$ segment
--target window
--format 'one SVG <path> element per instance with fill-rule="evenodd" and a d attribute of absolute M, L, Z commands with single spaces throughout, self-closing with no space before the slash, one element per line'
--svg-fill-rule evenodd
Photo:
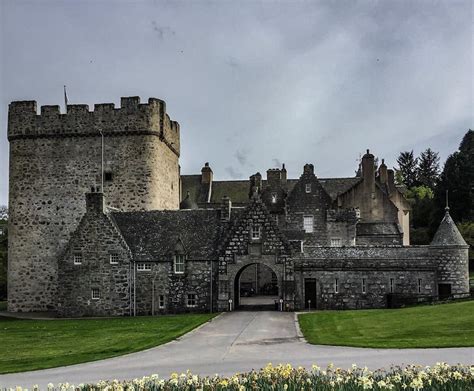
<path fill-rule="evenodd" d="M 420 294 L 422 291 L 422 279 L 418 279 L 418 293 Z"/>
<path fill-rule="evenodd" d="M 339 293 L 338 286 L 338 279 L 336 278 L 334 282 L 334 291 L 335 293 Z"/>
<path fill-rule="evenodd" d="M 364 277 L 362 280 L 362 293 L 365 294 L 366 292 L 366 280 Z"/>
<path fill-rule="evenodd" d="M 99 300 L 100 298 L 100 290 L 97 288 L 92 288 L 92 296 L 91 296 L 93 300 Z"/>
<path fill-rule="evenodd" d="M 117 254 L 110 254 L 110 264 L 118 264 L 119 262 L 119 255 Z"/>
<path fill-rule="evenodd" d="M 188 294 L 187 297 L 187 307 L 196 307 L 197 305 L 197 298 L 196 294 Z"/>
<path fill-rule="evenodd" d="M 355 208 L 355 215 L 357 219 L 360 219 L 361 215 L 360 213 L 360 209 L 359 208 Z"/>
<path fill-rule="evenodd" d="M 113 180 L 113 176 L 112 172 L 105 172 L 104 175 L 104 180 L 107 181 L 111 181 Z"/>
<path fill-rule="evenodd" d="M 165 296 L 163 295 L 159 295 L 159 297 L 158 304 L 160 309 L 164 309 L 165 307 Z"/>
<path fill-rule="evenodd" d="M 305 192 L 307 193 L 311 193 L 311 184 L 309 183 L 308 182 L 305 186 Z"/>
<path fill-rule="evenodd" d="M 253 225 L 251 229 L 251 238 L 254 240 L 260 239 L 261 235 L 261 230 L 259 225 Z"/>
<path fill-rule="evenodd" d="M 174 272 L 177 274 L 183 274 L 185 271 L 185 255 L 180 254 L 176 254 L 174 258 Z"/>
<path fill-rule="evenodd" d="M 274 205 L 277 201 L 277 196 L 276 194 L 272 194 L 271 197 L 271 201 Z"/>
<path fill-rule="evenodd" d="M 313 231 L 313 216 L 304 216 L 303 219 L 303 227 L 305 232 L 308 233 L 312 233 Z"/>
<path fill-rule="evenodd" d="M 74 260 L 74 265 L 81 265 L 82 263 L 82 254 L 74 254 L 73 258 Z"/>
<path fill-rule="evenodd" d="M 137 271 L 151 271 L 151 263 L 137 263 Z"/>
<path fill-rule="evenodd" d="M 389 285 L 390 293 L 394 293 L 394 278 L 390 278 Z"/>
<path fill-rule="evenodd" d="M 340 247 L 342 246 L 342 242 L 340 238 L 331 238 L 331 247 Z"/>

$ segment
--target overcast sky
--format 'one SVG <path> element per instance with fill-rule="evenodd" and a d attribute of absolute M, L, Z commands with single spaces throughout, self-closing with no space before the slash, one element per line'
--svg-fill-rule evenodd
<path fill-rule="evenodd" d="M 119 103 L 121 96 L 157 97 L 166 101 L 168 114 L 180 123 L 182 147 L 180 161 L 183 174 L 199 173 L 204 162 L 209 161 L 217 179 L 246 178 L 257 171 L 263 172 L 284 162 L 291 177 L 299 177 L 305 162 L 312 162 L 319 177 L 353 176 L 359 155 L 369 148 L 392 167 L 400 151 L 414 149 L 417 154 L 428 146 L 439 152 L 443 160 L 457 148 L 464 133 L 473 126 L 473 14 L 471 1 L 394 1 L 192 1 L 182 2 L 148 1 L 38 1 L 0 0 L 1 133 L 0 144 L 0 204 L 8 202 L 8 143 L 6 135 L 8 102 L 15 100 L 37 100 L 39 105 L 63 104 L 63 85 L 67 84 L 69 103 Z"/>

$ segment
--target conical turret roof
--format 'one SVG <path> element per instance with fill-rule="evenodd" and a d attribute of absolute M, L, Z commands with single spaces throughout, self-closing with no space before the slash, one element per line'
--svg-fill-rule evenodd
<path fill-rule="evenodd" d="M 445 215 L 438 228 L 430 245 L 441 246 L 467 246 L 467 244 L 459 231 L 449 213 L 449 207 L 446 207 Z"/>

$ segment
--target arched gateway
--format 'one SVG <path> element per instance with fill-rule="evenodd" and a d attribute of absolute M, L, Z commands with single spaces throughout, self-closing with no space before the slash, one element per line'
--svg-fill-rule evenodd
<path fill-rule="evenodd" d="M 225 311 L 238 308 L 242 304 L 242 295 L 257 293 L 259 289 L 265 289 L 274 300 L 283 300 L 283 309 L 288 310 L 294 309 L 294 279 L 293 266 L 289 246 L 280 233 L 277 226 L 259 197 L 253 197 L 251 204 L 241 212 L 240 216 L 228 220 L 230 230 L 224 241 L 219 263 L 218 294 L 218 310 Z M 258 285 L 259 279 L 255 279 L 254 287 L 250 284 L 242 288 L 242 277 L 251 267 L 255 267 L 257 272 L 259 267 L 264 270 L 270 269 L 270 281 L 266 281 L 267 287 L 263 284 Z M 271 304 L 270 300 L 265 304 Z M 267 290 L 276 289 L 272 292 Z"/>

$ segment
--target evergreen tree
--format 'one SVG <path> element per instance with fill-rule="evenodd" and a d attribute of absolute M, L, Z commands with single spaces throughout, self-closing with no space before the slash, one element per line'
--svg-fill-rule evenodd
<path fill-rule="evenodd" d="M 435 152 L 429 148 L 422 152 L 418 161 L 418 165 L 416 178 L 421 185 L 434 189 L 440 173 L 439 160 L 440 160 L 437 152 Z"/>
<path fill-rule="evenodd" d="M 435 210 L 433 215 L 432 230 L 435 230 L 443 215 L 446 202 L 446 191 L 449 191 L 449 201 L 450 213 L 455 222 L 461 222 L 474 221 L 474 131 L 469 130 L 464 137 L 460 145 L 459 150 L 450 155 L 446 161 L 435 191 Z"/>
<path fill-rule="evenodd" d="M 404 185 L 408 188 L 410 188 L 417 185 L 417 176 L 418 158 L 414 158 L 413 150 L 411 151 L 401 152 L 397 160 L 398 165 L 397 172 L 401 177 Z"/>

